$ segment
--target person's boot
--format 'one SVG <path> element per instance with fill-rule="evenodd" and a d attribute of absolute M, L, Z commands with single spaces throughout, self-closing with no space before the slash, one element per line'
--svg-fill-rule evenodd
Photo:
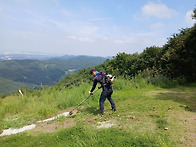
<path fill-rule="evenodd" d="M 101 116 L 105 114 L 104 113 L 103 111 L 100 111 L 100 114 Z"/>
<path fill-rule="evenodd" d="M 115 106 L 113 107 L 112 108 L 113 111 L 117 111 Z"/>

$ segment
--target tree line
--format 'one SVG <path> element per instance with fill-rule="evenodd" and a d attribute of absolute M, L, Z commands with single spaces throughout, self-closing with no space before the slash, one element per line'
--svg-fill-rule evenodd
<path fill-rule="evenodd" d="M 196 81 L 196 23 L 194 26 L 190 28 L 181 29 L 179 33 L 172 35 L 168 40 L 166 44 L 161 47 L 154 46 L 148 47 L 140 54 L 136 53 L 130 54 L 124 53 L 118 53 L 112 60 L 108 60 L 101 66 L 108 72 L 126 77 L 133 77 L 139 73 L 147 74 L 151 76 L 161 75 L 160 74 L 172 79 L 179 78 L 184 78 L 187 82 L 191 82 Z M 194 11 L 193 19 L 196 19 L 196 8 Z"/>

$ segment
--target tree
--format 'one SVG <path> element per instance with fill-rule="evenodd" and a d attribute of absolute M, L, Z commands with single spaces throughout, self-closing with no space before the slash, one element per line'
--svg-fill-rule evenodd
<path fill-rule="evenodd" d="M 135 76 L 133 75 L 137 74 L 138 70 L 137 61 L 139 56 L 138 53 L 131 54 L 127 54 L 123 52 L 124 53 L 118 53 L 115 58 L 109 61 L 105 62 L 106 67 L 112 71 L 112 74 L 115 74 L 125 76 Z"/>
<path fill-rule="evenodd" d="M 194 27 L 185 29 L 182 29 L 179 34 L 175 34 L 169 39 L 167 44 L 165 46 L 164 44 L 162 55 L 161 62 L 162 60 L 161 66 L 166 75 L 171 77 L 172 78 L 180 77 L 183 76 L 187 78 L 188 80 L 193 81 L 191 80 L 196 80 L 196 36 L 196 27 L 194 24 Z"/>
<path fill-rule="evenodd" d="M 192 19 L 195 19 L 196 21 L 196 7 L 193 11 Z"/>
<path fill-rule="evenodd" d="M 142 71 L 148 68 L 149 69 L 151 69 L 155 67 L 156 68 L 160 67 L 159 66 L 160 57 L 162 48 L 160 47 L 153 46 L 151 47 L 147 47 L 140 55 L 140 59 L 139 57 L 138 63 L 140 67 L 140 71 L 141 69 Z"/>

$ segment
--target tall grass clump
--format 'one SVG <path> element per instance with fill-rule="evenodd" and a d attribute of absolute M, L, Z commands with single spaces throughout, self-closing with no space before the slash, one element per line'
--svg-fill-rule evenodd
<path fill-rule="evenodd" d="M 143 78 L 142 74 L 137 74 L 139 75 L 135 75 L 134 77 L 120 77 L 116 78 L 115 83 L 114 82 L 113 87 L 117 90 L 122 90 L 138 88 L 144 88 L 149 86 L 149 84 L 146 78 Z"/>
<path fill-rule="evenodd" d="M 162 88 L 170 88 L 174 87 L 179 86 L 179 84 L 177 80 L 168 78 L 168 77 L 161 75 L 157 75 L 153 77 L 151 76 L 147 78 L 147 79 L 149 83 Z"/>
<path fill-rule="evenodd" d="M 117 90 L 122 90 L 127 88 L 131 86 L 130 79 L 126 79 L 121 77 L 119 77 L 115 79 L 115 83 L 113 84 L 113 88 Z"/>
<path fill-rule="evenodd" d="M 148 82 L 147 81 L 140 72 L 139 74 L 138 72 L 138 74 L 134 76 L 131 80 L 131 82 L 133 85 L 133 87 L 138 88 L 143 88 L 148 86 Z"/>

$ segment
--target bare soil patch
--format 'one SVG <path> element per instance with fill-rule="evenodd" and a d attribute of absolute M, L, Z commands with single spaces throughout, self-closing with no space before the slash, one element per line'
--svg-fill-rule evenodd
<path fill-rule="evenodd" d="M 64 120 L 66 121 L 61 122 L 63 121 L 58 122 L 54 121 L 50 122 L 37 124 L 35 129 L 34 130 L 33 128 L 34 132 L 46 133 L 50 133 L 55 132 L 59 130 L 64 129 L 71 127 L 75 125 L 75 122 L 72 120 Z"/>

